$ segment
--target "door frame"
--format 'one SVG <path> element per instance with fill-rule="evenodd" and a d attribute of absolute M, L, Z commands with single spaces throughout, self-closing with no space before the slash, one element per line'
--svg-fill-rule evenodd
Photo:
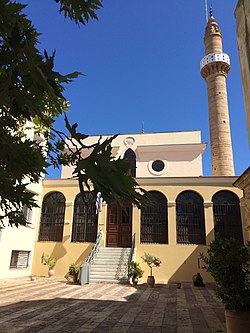
<path fill-rule="evenodd" d="M 116 248 L 123 247 L 131 247 L 132 241 L 132 222 L 133 210 L 133 206 L 131 202 L 124 202 L 124 207 L 115 202 L 111 202 L 108 206 L 107 208 L 106 231 L 106 247 L 118 247 Z M 113 233 L 109 231 L 110 222 L 110 217 L 111 209 L 112 205 L 115 205 L 117 209 L 117 217 L 118 221 L 117 226 L 117 232 L 114 231 Z M 122 223 L 123 215 L 123 208 L 129 208 L 128 217 L 129 223 Z M 117 235 L 117 245 L 109 245 L 109 236 L 112 235 Z M 126 236 L 126 232 L 124 235 L 123 232 L 124 228 L 123 227 L 128 226 L 128 232 L 127 234 L 129 238 L 125 242 L 123 238 L 122 240 L 122 235 Z"/>

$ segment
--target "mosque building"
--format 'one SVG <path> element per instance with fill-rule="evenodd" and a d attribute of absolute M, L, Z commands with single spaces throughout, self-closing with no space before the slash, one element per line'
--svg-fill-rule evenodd
<path fill-rule="evenodd" d="M 141 281 L 145 281 L 148 271 L 141 259 L 145 252 L 158 257 L 162 262 L 160 267 L 154 269 L 154 275 L 157 281 L 190 281 L 197 272 L 201 272 L 206 282 L 212 278 L 200 268 L 199 254 L 206 251 L 207 247 L 217 233 L 223 237 L 236 237 L 243 243 L 249 240 L 247 222 L 242 213 L 243 191 L 233 185 L 237 178 L 234 174 L 234 168 L 228 108 L 226 80 L 230 70 L 230 57 L 223 52 L 221 31 L 211 11 L 206 27 L 204 40 L 205 54 L 200 63 L 200 72 L 207 85 L 212 165 L 212 176 L 202 176 L 202 156 L 207 146 L 201 139 L 201 132 L 197 130 L 191 131 L 153 133 L 121 134 L 112 141 L 112 153 L 115 158 L 123 157 L 130 162 L 130 175 L 135 178 L 138 184 L 150 193 L 154 205 L 140 209 L 126 201 L 122 209 L 115 201 L 108 205 L 103 201 L 101 213 L 96 214 L 96 200 L 88 196 L 86 202 L 82 201 L 77 180 L 72 178 L 72 167 L 63 166 L 60 179 L 44 179 L 40 215 L 36 223 L 36 239 L 33 250 L 29 250 L 32 264 L 31 274 L 36 275 L 47 275 L 47 268 L 40 262 L 43 255 L 48 254 L 58 259 L 55 271 L 55 276 L 64 276 L 67 272 L 70 264 L 74 262 L 80 265 L 86 261 L 98 236 L 100 249 L 90 267 L 90 282 L 103 281 L 117 282 L 126 280 L 127 276 L 126 264 L 131 257 L 141 264 L 145 273 Z M 96 142 L 100 137 L 91 136 L 86 139 L 89 144 Z M 102 135 L 103 140 L 109 136 Z"/>

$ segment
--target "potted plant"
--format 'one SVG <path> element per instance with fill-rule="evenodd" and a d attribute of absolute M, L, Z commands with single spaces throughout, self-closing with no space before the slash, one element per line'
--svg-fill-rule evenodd
<path fill-rule="evenodd" d="M 131 261 L 130 266 L 128 272 L 128 277 L 131 278 L 132 278 L 132 283 L 135 285 L 137 285 L 138 281 L 139 280 L 137 279 L 142 277 L 144 272 L 141 268 L 139 263 L 137 262 Z"/>
<path fill-rule="evenodd" d="M 211 242 L 206 255 L 201 252 L 200 257 L 204 263 L 204 269 L 211 274 L 217 284 L 216 291 L 217 296 L 221 299 L 225 306 L 225 313 L 227 329 L 227 333 L 245 333 L 249 332 L 250 324 L 250 242 L 245 247 L 237 240 L 232 238 L 228 239 L 217 238 Z"/>
<path fill-rule="evenodd" d="M 66 278 L 69 280 L 68 278 L 70 277 L 73 281 L 73 282 L 77 282 L 78 276 L 80 270 L 80 266 L 74 263 L 72 263 L 69 267 L 68 274 L 67 272 Z"/>
<path fill-rule="evenodd" d="M 57 259 L 55 257 L 51 256 L 50 256 L 47 254 L 42 256 L 42 261 L 43 265 L 47 265 L 48 269 L 48 276 L 50 277 L 54 275 L 54 268 L 57 262 Z"/>
<path fill-rule="evenodd" d="M 148 286 L 150 287 L 154 287 L 155 283 L 155 280 L 153 275 L 152 272 L 153 267 L 159 267 L 161 263 L 160 259 L 150 254 L 145 252 L 143 257 L 141 257 L 144 262 L 149 266 L 150 270 L 150 276 L 148 276 L 147 281 Z"/>

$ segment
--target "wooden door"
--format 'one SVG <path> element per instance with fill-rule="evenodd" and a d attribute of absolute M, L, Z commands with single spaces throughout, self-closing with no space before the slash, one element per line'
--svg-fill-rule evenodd
<path fill-rule="evenodd" d="M 106 247 L 131 247 L 132 233 L 132 203 L 125 203 L 121 208 L 116 202 L 110 204 L 108 208 L 107 227 L 107 236 Z"/>

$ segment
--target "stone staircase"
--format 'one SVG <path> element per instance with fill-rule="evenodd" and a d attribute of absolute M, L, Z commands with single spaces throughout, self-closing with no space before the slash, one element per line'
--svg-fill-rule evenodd
<path fill-rule="evenodd" d="M 128 268 L 128 260 L 130 252 L 130 248 L 100 248 L 90 268 L 89 283 L 100 282 L 125 283 L 129 281 L 127 276 Z"/>

